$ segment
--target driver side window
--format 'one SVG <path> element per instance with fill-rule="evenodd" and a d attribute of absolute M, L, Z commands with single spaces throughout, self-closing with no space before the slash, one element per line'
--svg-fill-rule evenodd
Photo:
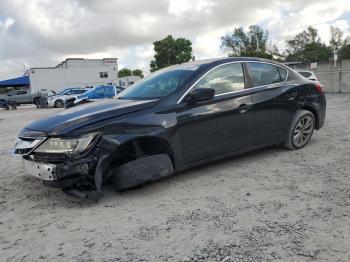
<path fill-rule="evenodd" d="M 230 63 L 232 64 L 227 64 L 219 67 L 210 72 L 201 79 L 196 85 L 194 89 L 201 88 L 210 88 L 215 90 L 215 95 L 219 95 L 236 91 L 243 90 L 245 86 L 242 65 L 241 63 Z"/>

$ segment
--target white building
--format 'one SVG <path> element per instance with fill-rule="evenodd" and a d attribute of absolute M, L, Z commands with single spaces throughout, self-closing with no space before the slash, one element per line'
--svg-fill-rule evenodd
<path fill-rule="evenodd" d="M 31 93 L 38 92 L 42 90 L 51 90 L 58 92 L 66 88 L 80 87 L 82 88 L 89 87 L 93 87 L 101 85 L 107 85 L 111 84 L 115 85 L 119 85 L 118 74 L 118 69 L 117 58 L 90 59 L 76 58 L 69 58 L 54 67 L 49 67 L 31 68 L 27 71 L 27 75 L 29 75 Z"/>
<path fill-rule="evenodd" d="M 124 77 L 118 78 L 118 80 L 117 85 L 125 88 L 133 84 L 141 79 L 141 77 L 139 76 L 126 76 Z"/>

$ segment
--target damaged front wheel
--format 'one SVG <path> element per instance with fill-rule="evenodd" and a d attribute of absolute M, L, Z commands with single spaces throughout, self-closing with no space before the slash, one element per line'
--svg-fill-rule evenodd
<path fill-rule="evenodd" d="M 110 171 L 111 173 L 113 184 L 116 191 L 122 191 L 142 184 L 148 181 L 153 181 L 171 175 L 174 171 L 173 165 L 169 155 L 165 154 L 158 154 L 140 158 L 126 163 Z"/>

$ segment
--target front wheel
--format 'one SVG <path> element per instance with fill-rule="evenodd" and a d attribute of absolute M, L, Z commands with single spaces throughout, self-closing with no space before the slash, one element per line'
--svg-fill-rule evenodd
<path fill-rule="evenodd" d="M 288 149 L 295 150 L 303 148 L 309 141 L 312 137 L 315 126 L 315 119 L 314 115 L 310 112 L 306 110 L 298 110 L 293 120 L 292 124 L 288 133 L 288 136 L 284 144 Z"/>
<path fill-rule="evenodd" d="M 123 191 L 127 189 L 135 187 L 144 183 L 148 181 L 153 181 L 171 175 L 174 171 L 171 159 L 167 154 L 158 154 L 140 158 L 126 163 L 110 171 L 112 177 L 113 183 L 115 190 L 119 191 Z"/>

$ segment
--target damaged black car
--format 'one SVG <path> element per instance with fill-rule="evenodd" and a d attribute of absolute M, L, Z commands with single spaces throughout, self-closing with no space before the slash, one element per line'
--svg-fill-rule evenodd
<path fill-rule="evenodd" d="M 193 166 L 263 147 L 282 144 L 291 149 L 300 149 L 308 143 L 314 131 L 320 129 L 324 124 L 326 109 L 326 101 L 322 86 L 303 77 L 289 67 L 273 61 L 254 58 L 225 58 L 219 59 L 198 61 L 172 66 L 158 71 L 126 89 L 113 99 L 83 105 L 60 112 L 29 124 L 19 133 L 13 153 L 22 157 L 26 171 L 36 177 L 43 180 L 45 185 L 62 189 L 66 192 L 85 199 L 98 199 L 101 194 L 101 186 L 105 183 L 113 183 L 116 190 L 120 191 L 140 185 L 148 181 L 159 179 Z"/>

